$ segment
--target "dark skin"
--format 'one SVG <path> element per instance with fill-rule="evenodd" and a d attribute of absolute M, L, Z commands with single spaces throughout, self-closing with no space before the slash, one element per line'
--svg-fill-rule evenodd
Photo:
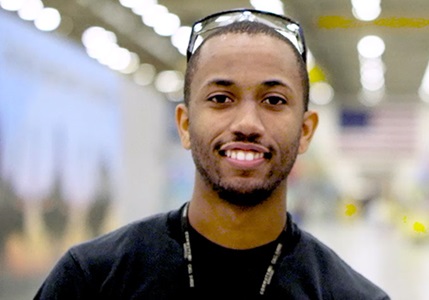
<path fill-rule="evenodd" d="M 266 244 L 276 239 L 286 224 L 287 200 L 287 178 L 297 156 L 307 150 L 318 123 L 317 112 L 304 110 L 303 88 L 298 63 L 290 45 L 278 39 L 262 34 L 251 35 L 245 34 L 229 33 L 212 38 L 202 46 L 197 68 L 191 83 L 191 96 L 188 107 L 182 103 L 176 107 L 176 122 L 183 147 L 192 151 L 197 168 L 193 193 L 190 203 L 189 218 L 191 225 L 201 234 L 213 242 L 228 248 L 237 249 L 249 249 Z M 219 192 L 219 187 L 233 195 L 245 195 L 242 200 L 255 199 L 250 203 L 235 203 Z M 266 191 L 255 196 L 256 191 Z"/>

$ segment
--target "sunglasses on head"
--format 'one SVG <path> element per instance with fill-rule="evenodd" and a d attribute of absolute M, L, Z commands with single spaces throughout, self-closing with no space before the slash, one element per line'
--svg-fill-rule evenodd
<path fill-rule="evenodd" d="M 213 14 L 199 20 L 193 24 L 190 39 L 187 50 L 187 59 L 188 61 L 202 43 L 206 38 L 220 29 L 231 24 L 245 21 L 262 23 L 272 28 L 289 40 L 300 54 L 304 62 L 306 62 L 306 47 L 302 28 L 297 22 L 287 17 L 268 12 L 251 9 L 234 9 Z"/>

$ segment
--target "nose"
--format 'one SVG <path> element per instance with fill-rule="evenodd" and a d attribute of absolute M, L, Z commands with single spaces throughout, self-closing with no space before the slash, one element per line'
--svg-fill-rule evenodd
<path fill-rule="evenodd" d="M 256 138 L 261 137 L 264 131 L 264 127 L 263 123 L 261 119 L 261 113 L 258 107 L 257 101 L 246 99 L 241 102 L 236 108 L 230 128 L 232 132 L 237 136 L 251 137 Z"/>

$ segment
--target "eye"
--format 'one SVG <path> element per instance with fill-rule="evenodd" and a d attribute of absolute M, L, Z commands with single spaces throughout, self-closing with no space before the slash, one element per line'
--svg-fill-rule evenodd
<path fill-rule="evenodd" d="M 232 99 L 225 95 L 215 95 L 208 98 L 208 101 L 210 101 L 214 103 L 224 104 L 227 103 L 231 103 L 232 101 Z"/>
<path fill-rule="evenodd" d="M 287 104 L 287 102 L 284 98 L 276 96 L 271 96 L 266 98 L 261 102 L 270 105 L 282 105 Z"/>

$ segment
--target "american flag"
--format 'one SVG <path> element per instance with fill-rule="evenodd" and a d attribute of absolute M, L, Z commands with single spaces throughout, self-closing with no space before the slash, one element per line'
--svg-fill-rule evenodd
<path fill-rule="evenodd" d="M 416 149 L 417 138 L 418 118 L 417 112 L 415 108 L 411 106 L 399 105 L 392 105 L 373 108 L 350 109 L 348 108 L 340 110 L 340 123 L 339 146 L 340 150 L 346 154 L 365 156 L 404 156 L 413 154 Z"/>

